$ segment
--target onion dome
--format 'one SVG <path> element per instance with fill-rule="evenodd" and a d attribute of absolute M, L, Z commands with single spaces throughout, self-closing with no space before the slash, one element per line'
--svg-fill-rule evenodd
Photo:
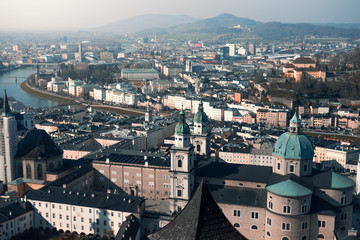
<path fill-rule="evenodd" d="M 208 117 L 204 111 L 203 108 L 203 104 L 202 99 L 199 104 L 198 111 L 194 116 L 194 122 L 197 123 L 204 123 L 208 122 Z"/>
<path fill-rule="evenodd" d="M 180 113 L 180 120 L 176 126 L 175 129 L 175 135 L 182 136 L 186 135 L 190 135 L 190 130 L 189 126 L 186 122 L 185 116 L 185 112 L 182 110 Z"/>

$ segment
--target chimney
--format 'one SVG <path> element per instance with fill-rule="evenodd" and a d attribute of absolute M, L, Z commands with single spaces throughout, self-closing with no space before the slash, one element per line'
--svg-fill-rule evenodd
<path fill-rule="evenodd" d="M 63 184 L 62 186 L 65 190 L 66 188 L 66 184 Z"/>
<path fill-rule="evenodd" d="M 12 216 L 12 211 L 10 211 L 9 214 L 9 216 Z"/>
<path fill-rule="evenodd" d="M 111 193 L 111 189 L 107 189 L 107 193 L 110 194 Z"/>
<path fill-rule="evenodd" d="M 110 163 L 110 159 L 108 158 L 106 158 L 106 164 L 109 164 Z"/>

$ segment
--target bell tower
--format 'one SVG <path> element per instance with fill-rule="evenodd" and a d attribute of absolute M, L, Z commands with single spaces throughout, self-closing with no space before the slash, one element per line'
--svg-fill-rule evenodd
<path fill-rule="evenodd" d="M 198 107 L 198 111 L 195 113 L 194 118 L 194 128 L 193 133 L 191 137 L 192 143 L 194 145 L 195 149 L 195 153 L 204 156 L 209 156 L 210 152 L 210 135 L 208 127 L 208 117 L 204 111 L 203 104 L 202 100 L 201 100 Z"/>
<path fill-rule="evenodd" d="M 185 116 L 185 112 L 181 110 L 180 116 L 180 120 L 175 128 L 175 143 L 170 150 L 171 156 L 170 178 L 171 182 L 170 203 L 170 210 L 173 212 L 177 211 L 181 211 L 185 206 L 189 200 L 194 187 L 194 148 L 190 141 L 190 129 L 186 121 Z"/>

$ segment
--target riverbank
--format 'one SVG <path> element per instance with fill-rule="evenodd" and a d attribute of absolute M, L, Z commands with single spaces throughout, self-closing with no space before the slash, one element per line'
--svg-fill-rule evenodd
<path fill-rule="evenodd" d="M 68 104 L 86 107 L 88 104 L 83 102 L 79 102 L 74 98 L 63 96 L 48 92 L 40 90 L 29 85 L 28 80 L 25 80 L 21 85 L 21 89 L 26 92 L 30 94 L 35 95 L 42 98 L 53 100 L 59 102 L 63 102 L 64 104 Z M 137 110 L 113 106 L 101 105 L 91 105 L 94 109 L 98 109 L 98 110 L 111 112 L 119 114 L 134 116 L 140 116 L 144 114 L 144 112 Z"/>
<path fill-rule="evenodd" d="M 21 68 L 21 66 L 17 66 L 15 67 L 14 67 L 7 69 L 0 70 L 0 74 L 1 74 L 15 70 Z"/>

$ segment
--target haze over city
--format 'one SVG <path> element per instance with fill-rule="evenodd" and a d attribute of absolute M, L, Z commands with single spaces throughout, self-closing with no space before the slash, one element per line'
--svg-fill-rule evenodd
<path fill-rule="evenodd" d="M 360 8 L 360 1 L 356 0 L 347 0 L 343 1 L 333 0 L 305 0 L 298 2 L 283 0 L 279 0 L 267 1 L 263 0 L 245 1 L 231 0 L 219 1 L 209 1 L 203 0 L 193 1 L 189 0 L 179 1 L 158 0 L 148 1 L 142 0 L 126 1 L 106 0 L 102 1 L 92 0 L 54 0 L 50 1 L 44 0 L 5 0 L 1 1 L 0 18 L 0 29 L 13 30 L 74 30 L 98 27 L 109 23 L 144 14 L 152 14 L 156 13 L 165 14 L 183 14 L 198 18 L 207 18 L 224 13 L 230 13 L 240 17 L 249 18 L 258 21 L 265 22 L 278 21 L 292 23 L 297 23 L 301 22 L 310 23 L 360 23 L 360 17 L 358 11 Z"/>

